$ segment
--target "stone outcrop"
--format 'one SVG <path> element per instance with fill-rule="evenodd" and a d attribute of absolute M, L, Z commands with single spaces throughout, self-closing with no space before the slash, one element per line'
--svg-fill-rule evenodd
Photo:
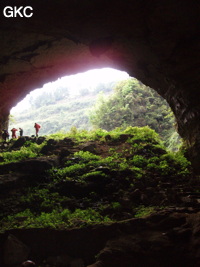
<path fill-rule="evenodd" d="M 27 259 L 28 256 L 30 252 L 30 249 L 13 235 L 8 235 L 8 237 L 4 245 L 4 263 L 7 265 L 11 265 L 20 264 Z"/>
<path fill-rule="evenodd" d="M 7 247 L 9 236 L 14 236 L 14 240 L 17 240 L 17 244 L 18 254 L 13 253 L 12 262 L 19 262 L 19 254 L 22 260 L 25 254 L 36 263 L 41 266 L 49 266 L 43 262 L 50 263 L 50 266 L 76 266 L 80 267 L 84 266 L 93 267 L 127 267 L 136 266 L 169 267 L 173 266 L 182 267 L 198 267 L 200 262 L 199 253 L 199 247 L 200 243 L 199 238 L 200 231 L 199 224 L 200 213 L 194 213 L 188 209 L 180 209 L 170 208 L 142 219 L 132 219 L 109 225 L 98 225 L 81 229 L 75 229 L 59 231 L 48 229 L 22 229 L 12 230 L 0 235 L 0 240 L 4 240 L 0 245 L 0 253 L 5 256 L 12 251 L 13 247 Z M 0 260 L 1 266 L 5 266 L 5 263 Z M 24 243 L 27 247 L 24 252 Z"/>
<path fill-rule="evenodd" d="M 37 88 L 64 75 L 73 74 L 93 68 L 111 67 L 126 71 L 130 74 L 156 90 L 167 100 L 176 116 L 179 132 L 187 141 L 191 148 L 189 154 L 197 171 L 200 155 L 199 151 L 200 141 L 200 131 L 199 127 L 200 113 L 199 99 L 200 39 L 200 6 L 198 1 L 179 0 L 175 1 L 171 0 L 131 1 L 125 0 L 113 1 L 115 0 L 105 1 L 99 0 L 93 1 L 63 0 L 57 1 L 49 0 L 48 3 L 37 0 L 29 2 L 33 8 L 33 16 L 29 18 L 4 18 L 2 10 L 8 3 L 1 0 L 0 7 L 1 12 L 0 21 L 0 34 L 1 38 L 0 49 L 0 112 L 1 128 L 7 127 L 9 110 L 28 93 L 33 89 Z M 20 0 L 20 6 L 26 6 L 28 1 Z M 17 6 L 16 1 L 10 0 L 8 5 Z"/>
<path fill-rule="evenodd" d="M 138 177 L 129 169 L 119 170 L 108 165 L 95 165 L 90 160 L 85 172 L 75 172 L 73 176 L 60 179 L 52 179 L 46 171 L 53 167 L 58 167 L 63 170 L 66 165 L 73 166 L 78 163 L 83 163 L 80 156 L 73 152 L 82 151 L 95 150 L 97 155 L 106 156 L 110 155 L 111 148 L 122 156 L 122 150 L 127 157 L 132 145 L 124 144 L 130 135 L 123 135 L 113 142 L 107 135 L 108 143 L 101 141 L 86 141 L 86 145 L 78 144 L 74 140 L 67 138 L 60 140 L 49 139 L 44 150 L 47 155 L 18 162 L 0 165 L 0 204 L 1 208 L 0 217 L 1 228 L 0 239 L 0 267 L 19 267 L 23 261 L 25 266 L 58 267 L 126 267 L 139 266 L 162 267 L 197 267 L 200 263 L 199 249 L 200 245 L 200 203 L 199 182 L 195 179 L 187 179 L 189 177 L 175 176 L 171 173 L 167 175 L 159 175 L 155 171 L 145 173 L 143 177 Z M 74 217 L 73 225 L 65 226 L 61 223 L 58 229 L 54 226 L 54 218 L 57 222 L 56 217 L 48 217 L 49 212 L 57 206 L 59 214 L 64 209 L 68 209 L 72 212 L 77 209 L 86 209 L 90 207 L 95 210 L 102 210 L 102 216 L 108 215 L 112 220 L 102 223 L 95 220 L 89 226 L 82 216 Z M 28 225 L 24 227 L 22 223 L 32 218 L 26 213 L 19 214 L 20 210 L 25 212 L 27 208 L 34 212 L 34 218 L 37 222 L 37 214 L 46 214 L 50 224 L 43 227 L 42 224 L 34 225 L 33 221 L 29 220 Z M 137 209 L 132 209 L 137 206 L 142 207 L 153 207 L 154 213 L 146 217 L 138 218 Z M 164 150 L 156 148 L 150 156 L 155 157 L 164 155 Z M 148 144 L 138 151 L 149 158 L 150 152 L 145 148 L 152 147 Z M 9 150 L 14 149 L 24 142 L 16 140 L 16 145 L 11 141 Z M 32 138 L 32 142 L 42 142 L 39 138 Z M 68 220 L 68 216 L 62 218 L 63 223 Z M 172 159 L 170 165 L 171 169 L 173 165 Z M 83 178 L 82 173 L 88 174 Z M 59 172 L 56 168 L 52 172 Z M 11 219 L 14 214 L 15 220 Z"/>

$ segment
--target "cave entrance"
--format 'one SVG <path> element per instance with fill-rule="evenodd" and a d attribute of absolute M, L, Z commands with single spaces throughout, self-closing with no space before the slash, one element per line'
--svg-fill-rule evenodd
<path fill-rule="evenodd" d="M 23 128 L 24 134 L 29 136 L 34 135 L 34 123 L 36 122 L 42 125 L 41 131 L 41 135 L 46 135 L 53 134 L 57 132 L 67 132 L 73 127 L 79 129 L 90 130 L 94 128 L 100 128 L 109 131 L 119 127 L 125 128 L 129 126 L 148 126 L 156 131 L 170 149 L 176 149 L 180 142 L 180 138 L 173 126 L 175 120 L 170 108 L 165 100 L 152 89 L 144 85 L 136 79 L 132 78 L 125 72 L 109 68 L 101 68 L 74 75 L 62 77 L 56 81 L 45 84 L 42 88 L 33 90 L 24 99 L 11 109 L 11 117 L 9 125 L 9 131 L 14 127 L 18 129 Z"/>
<path fill-rule="evenodd" d="M 41 134 L 45 135 L 54 133 L 60 131 L 67 132 L 73 125 L 79 129 L 91 129 L 91 125 L 89 125 L 89 119 L 86 110 L 90 108 L 95 102 L 100 92 L 102 91 L 107 95 L 111 94 L 112 89 L 117 82 L 123 80 L 128 79 L 129 75 L 125 72 L 109 68 L 103 68 L 99 69 L 95 69 L 73 75 L 63 77 L 53 82 L 50 82 L 46 84 L 41 88 L 33 90 L 20 102 L 14 107 L 10 111 L 11 116 L 9 126 L 9 130 L 13 127 L 17 128 L 21 127 L 24 128 L 24 134 L 29 136 L 35 133 L 33 126 L 36 121 L 42 125 Z"/>

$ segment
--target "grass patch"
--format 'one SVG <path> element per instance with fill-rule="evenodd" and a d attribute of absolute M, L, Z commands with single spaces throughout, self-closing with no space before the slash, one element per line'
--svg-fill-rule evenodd
<path fill-rule="evenodd" d="M 18 229 L 41 228 L 62 229 L 78 227 L 78 228 L 87 226 L 87 225 L 104 223 L 113 221 L 107 216 L 103 216 L 93 209 L 90 208 L 85 210 L 77 209 L 72 213 L 69 209 L 59 210 L 54 210 L 48 213 L 42 212 L 40 214 L 36 214 L 27 209 L 24 211 L 11 216 L 9 216 L 2 221 L 2 225 L 1 230 L 2 232 L 6 230 L 13 229 Z"/>

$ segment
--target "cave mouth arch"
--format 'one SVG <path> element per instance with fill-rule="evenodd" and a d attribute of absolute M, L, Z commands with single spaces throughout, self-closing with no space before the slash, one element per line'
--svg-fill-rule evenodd
<path fill-rule="evenodd" d="M 200 61 L 199 50 L 200 40 L 199 35 L 200 15 L 200 4 L 196 1 L 151 1 L 104 1 L 98 0 L 91 4 L 90 2 L 69 0 L 66 7 L 66 1 L 61 0 L 55 5 L 55 1 L 49 1 L 47 5 L 38 1 L 33 2 L 34 15 L 31 19 L 23 20 L 17 17 L 15 21 L 0 17 L 0 28 L 2 39 L 0 53 L 0 90 L 1 94 L 0 103 L 0 110 L 1 130 L 8 127 L 9 110 L 29 92 L 49 81 L 49 77 L 54 80 L 62 76 L 83 71 L 95 67 L 111 67 L 128 72 L 130 76 L 135 77 L 158 92 L 166 99 L 173 111 L 177 121 L 179 134 L 183 137 L 190 149 L 190 158 L 199 170 L 200 151 L 200 134 L 199 79 Z M 15 1 L 11 0 L 10 4 L 15 6 Z M 3 1 L 0 5 L 3 11 L 4 5 Z"/>

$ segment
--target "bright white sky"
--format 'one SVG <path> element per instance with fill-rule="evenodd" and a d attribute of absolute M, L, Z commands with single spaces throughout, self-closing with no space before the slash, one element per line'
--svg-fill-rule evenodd
<path fill-rule="evenodd" d="M 104 68 L 102 69 L 96 69 L 74 75 L 68 76 L 63 77 L 54 82 L 49 82 L 51 83 L 44 84 L 43 88 L 38 89 L 34 90 L 29 94 L 20 102 L 14 107 L 11 109 L 10 113 L 14 115 L 16 112 L 20 112 L 29 108 L 30 107 L 29 103 L 29 99 L 30 97 L 34 97 L 40 94 L 45 91 L 51 91 L 56 90 L 57 87 L 62 86 L 66 86 L 69 90 L 70 88 L 70 94 L 76 95 L 79 91 L 82 88 L 86 88 L 95 87 L 97 84 L 102 83 L 124 80 L 130 77 L 129 76 L 126 72 L 124 72 L 114 69 L 108 68 Z"/>

